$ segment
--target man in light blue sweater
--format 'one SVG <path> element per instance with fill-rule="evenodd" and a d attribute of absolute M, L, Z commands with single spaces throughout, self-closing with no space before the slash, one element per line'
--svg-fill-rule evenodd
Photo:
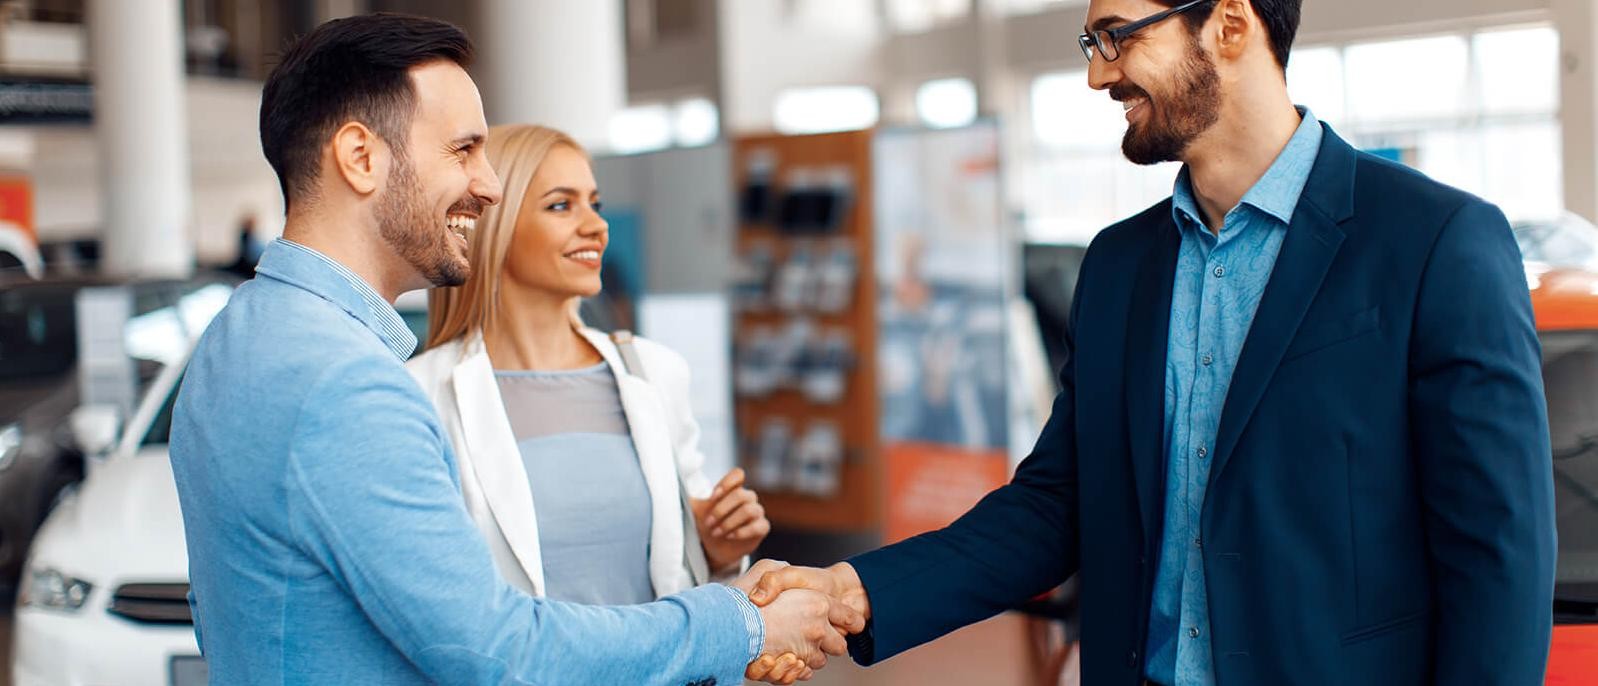
<path fill-rule="evenodd" d="M 859 615 L 817 593 L 757 610 L 741 589 L 711 584 L 647 605 L 596 608 L 534 599 L 502 581 L 462 502 L 455 460 L 431 405 L 401 365 L 417 344 L 390 303 L 405 290 L 462 283 L 470 270 L 465 238 L 485 206 L 500 201 L 501 187 L 482 150 L 486 128 L 479 95 L 466 70 L 472 48 L 462 32 L 441 21 L 377 14 L 329 22 L 288 51 L 264 88 L 261 115 L 262 148 L 280 177 L 289 209 L 285 237 L 265 250 L 255 280 L 243 285 L 208 330 L 193 357 L 175 412 L 171 454 L 185 521 L 196 631 L 215 682 L 230 684 L 734 684 L 761 653 L 790 654 L 775 681 L 803 678 L 845 649 L 843 634 L 863 627 Z"/>

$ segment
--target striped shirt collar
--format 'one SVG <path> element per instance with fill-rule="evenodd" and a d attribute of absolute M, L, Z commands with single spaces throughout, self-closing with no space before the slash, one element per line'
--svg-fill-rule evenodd
<path fill-rule="evenodd" d="M 286 239 L 278 239 L 266 248 L 257 267 L 257 273 L 307 290 L 339 306 L 376 334 L 387 348 L 401 361 L 408 359 L 416 348 L 418 341 L 392 304 L 385 300 L 371 285 L 342 264 L 313 249 Z"/>

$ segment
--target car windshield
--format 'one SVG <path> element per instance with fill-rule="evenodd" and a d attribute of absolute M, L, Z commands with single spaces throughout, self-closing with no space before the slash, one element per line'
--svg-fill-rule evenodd
<path fill-rule="evenodd" d="M 127 353 L 139 364 L 140 372 L 135 397 L 142 399 L 152 392 L 161 393 L 159 409 L 139 442 L 143 445 L 166 444 L 170 433 L 171 414 L 179 382 L 159 389 L 154 386 L 161 370 L 171 365 L 185 363 L 191 347 L 212 319 L 225 306 L 233 288 L 220 282 L 200 285 L 188 284 L 162 294 L 140 294 L 139 314 L 128 321 L 124 329 L 124 342 Z M 145 370 L 153 370 L 155 374 L 147 374 Z"/>
<path fill-rule="evenodd" d="M 17 287 L 0 290 L 0 379 L 10 381 L 24 378 L 60 375 L 72 367 L 75 352 L 74 297 L 78 289 L 75 285 L 49 284 L 45 285 Z"/>
<path fill-rule="evenodd" d="M 1598 228 L 1580 217 L 1566 216 L 1554 221 L 1529 223 L 1518 225 L 1514 228 L 1514 235 L 1525 260 L 1557 268 L 1568 268 L 1598 271 Z"/>
<path fill-rule="evenodd" d="M 25 411 L 49 397 L 64 383 L 69 383 L 76 358 L 76 329 L 74 319 L 74 297 L 78 286 L 59 284 L 29 284 L 0 289 L 0 423 L 13 421 Z"/>
<path fill-rule="evenodd" d="M 1557 580 L 1562 587 L 1591 589 L 1598 581 L 1598 330 L 1542 333 L 1544 378 L 1548 403 L 1556 498 L 1556 517 L 1559 540 Z"/>
<path fill-rule="evenodd" d="M 133 364 L 132 385 L 126 389 L 134 403 L 145 395 L 163 368 L 184 358 L 193 337 L 197 336 L 229 298 L 233 281 L 202 277 L 196 280 L 145 282 L 123 286 L 77 282 L 32 283 L 0 291 L 0 423 L 10 422 L 69 385 L 72 403 L 76 405 L 80 335 L 109 335 L 120 341 Z M 130 302 L 120 331 L 96 332 L 79 330 L 80 297 L 87 288 L 125 289 Z M 150 434 L 165 434 L 153 426 Z"/>

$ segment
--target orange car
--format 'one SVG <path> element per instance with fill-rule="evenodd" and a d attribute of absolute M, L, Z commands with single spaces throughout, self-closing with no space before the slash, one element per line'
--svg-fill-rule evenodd
<path fill-rule="evenodd" d="M 1522 248 L 1537 326 L 1543 347 L 1543 366 L 1552 441 L 1559 543 L 1554 611 L 1555 626 L 1545 686 L 1598 686 L 1598 228 L 1576 217 L 1566 217 L 1557 222 L 1516 226 L 1516 236 Z"/>
<path fill-rule="evenodd" d="M 1546 681 L 1547 686 L 1598 686 L 1598 273 L 1528 262 L 1527 269 L 1533 305 L 1543 349 L 1543 365 L 1553 449 L 1557 523 L 1559 534 L 1554 634 Z"/>

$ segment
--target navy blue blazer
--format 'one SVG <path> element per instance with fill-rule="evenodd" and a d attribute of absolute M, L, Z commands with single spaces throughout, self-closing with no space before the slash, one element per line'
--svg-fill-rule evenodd
<path fill-rule="evenodd" d="M 1393 163 L 1357 151 L 1328 130 L 1239 359 L 1223 410 L 1201 525 L 1216 677 L 1225 686 L 1280 684 L 1540 684 L 1549 647 L 1556 547 L 1551 458 L 1537 338 L 1520 254 L 1504 217 L 1494 206 Z M 1084 684 L 1140 684 L 1164 504 L 1163 391 L 1172 285 L 1180 239 L 1169 200 L 1101 232 L 1085 256 L 1067 338 L 1070 355 L 1050 420 L 1013 479 L 948 527 L 851 559 L 868 591 L 873 615 L 869 631 L 850 642 L 854 659 L 867 665 L 1011 608 L 1080 574 Z"/>

